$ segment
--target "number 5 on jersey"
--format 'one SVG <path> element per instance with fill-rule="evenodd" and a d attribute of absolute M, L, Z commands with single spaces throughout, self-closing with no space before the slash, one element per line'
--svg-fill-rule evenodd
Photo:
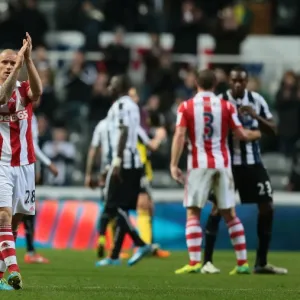
<path fill-rule="evenodd" d="M 208 112 L 204 112 L 204 125 L 205 123 L 203 138 L 207 140 L 207 139 L 211 139 L 213 135 L 213 124 L 214 118 L 212 114 L 213 113 Z"/>

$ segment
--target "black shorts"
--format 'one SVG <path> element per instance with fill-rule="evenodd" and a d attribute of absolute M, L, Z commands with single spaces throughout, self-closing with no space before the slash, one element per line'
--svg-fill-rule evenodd
<path fill-rule="evenodd" d="M 268 173 L 264 166 L 261 164 L 256 164 L 254 165 L 250 165 L 232 166 L 232 171 L 234 180 L 235 188 L 238 191 L 240 200 L 242 204 L 246 204 L 255 203 L 257 204 L 265 202 L 273 202 L 273 191 Z M 215 198 L 213 194 L 210 197 L 214 203 L 215 202 Z"/>
<path fill-rule="evenodd" d="M 241 203 L 252 203 L 273 202 L 273 191 L 268 173 L 264 166 L 261 164 L 254 164 L 256 165 L 238 166 L 233 166 L 232 169 L 235 184 L 235 188 L 238 192 L 240 197 Z"/>
<path fill-rule="evenodd" d="M 106 204 L 107 208 L 117 208 L 119 207 L 128 210 L 132 209 L 136 209 L 137 202 L 140 191 L 140 184 L 142 173 L 142 169 L 121 169 L 121 180 L 118 179 L 112 176 L 109 178 L 107 183 L 108 185 L 107 189 Z"/>

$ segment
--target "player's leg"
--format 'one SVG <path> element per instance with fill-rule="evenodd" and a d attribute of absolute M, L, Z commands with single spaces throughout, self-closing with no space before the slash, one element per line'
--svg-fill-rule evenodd
<path fill-rule="evenodd" d="M 1 187 L 0 192 L 1 196 L 0 203 L 0 259 L 2 267 L 2 272 L 0 276 L 3 276 L 4 268 L 3 261 L 7 267 L 9 274 L 10 272 L 8 279 L 15 278 L 16 274 L 21 283 L 20 271 L 17 263 L 15 243 L 12 226 L 12 217 L 14 209 L 14 202 L 15 196 L 13 192 L 15 187 L 14 167 L 6 166 L 2 166 L 1 164 L 0 169 Z M 0 290 L 12 290 L 12 287 L 8 286 L 4 278 L 1 278 L 0 283 Z M 21 285 L 13 285 L 14 288 L 17 289 L 21 287 Z M 9 283 L 12 284 L 11 280 Z"/>
<path fill-rule="evenodd" d="M 97 254 L 99 258 L 103 258 L 105 255 L 106 236 L 106 232 L 109 224 L 113 219 L 113 217 L 109 212 L 106 205 L 105 205 L 99 221 L 99 237 L 98 241 Z"/>
<path fill-rule="evenodd" d="M 26 242 L 27 254 L 33 255 L 35 253 L 34 242 L 34 230 L 35 216 L 27 215 L 28 216 L 24 216 L 23 220 L 25 231 Z"/>
<path fill-rule="evenodd" d="M 35 205 L 36 201 L 35 194 L 35 175 L 34 164 L 32 164 L 14 168 L 14 186 L 13 205 L 13 209 L 12 230 L 17 233 L 19 225 L 23 219 L 23 215 L 35 215 Z M 20 273 L 16 271 L 8 276 L 8 283 L 16 289 L 20 289 L 23 285 L 22 280 Z"/>
<path fill-rule="evenodd" d="M 109 178 L 107 201 L 107 205 L 110 213 L 112 216 L 114 214 L 117 218 L 117 223 L 113 249 L 110 258 L 102 260 L 97 263 L 97 266 L 104 266 L 112 264 L 120 264 L 119 257 L 124 238 L 127 232 L 129 234 L 136 246 L 141 247 L 141 248 L 129 262 L 133 262 L 133 264 L 139 260 L 146 252 L 151 250 L 151 247 L 147 245 L 142 241 L 134 227 L 131 223 L 127 214 L 126 207 L 129 209 L 136 208 L 138 193 L 139 194 L 141 173 L 137 170 L 122 170 L 122 181 L 113 178 Z"/>
<path fill-rule="evenodd" d="M 128 171 L 132 174 L 130 177 L 129 183 L 124 189 L 128 196 L 129 202 L 124 204 L 123 206 L 118 209 L 119 215 L 119 219 L 121 222 L 123 217 L 123 223 L 127 226 L 128 233 L 131 237 L 136 247 L 138 247 L 136 251 L 132 257 L 128 261 L 128 266 L 132 266 L 145 256 L 152 253 L 154 248 L 151 244 L 151 240 L 146 241 L 145 242 L 137 232 L 135 227 L 131 224 L 127 214 L 124 213 L 124 211 L 132 209 L 136 209 L 137 205 L 138 197 L 140 193 L 141 185 L 141 180 L 143 173 L 142 169 L 138 169 L 140 170 L 136 170 Z"/>
<path fill-rule="evenodd" d="M 187 214 L 185 237 L 189 255 L 189 263 L 183 267 L 175 271 L 175 274 L 183 274 L 196 272 L 200 272 L 201 268 L 201 256 L 202 234 L 202 229 L 200 223 L 200 216 L 201 210 L 205 204 L 207 200 L 208 194 L 211 187 L 212 170 L 204 169 L 194 169 L 190 170 L 187 176 L 185 186 L 185 192 L 184 207 L 186 208 Z"/>
<path fill-rule="evenodd" d="M 17 264 L 15 246 L 14 240 L 11 228 L 12 210 L 11 208 L 6 206 L 8 202 L 3 197 L 0 201 L 0 206 L 1 204 L 0 211 L 0 290 L 14 290 L 7 282 L 4 277 L 4 274 L 8 266 L 9 273 L 12 274 L 15 272 L 20 272 Z M 11 204 L 11 200 L 10 201 Z"/>
<path fill-rule="evenodd" d="M 231 275 L 236 274 L 249 274 L 250 270 L 247 259 L 246 241 L 244 229 L 243 225 L 239 219 L 236 215 L 235 210 L 235 206 L 234 187 L 233 178 L 230 168 L 226 169 L 221 169 L 217 171 L 215 180 L 214 189 L 217 200 L 217 205 L 223 218 L 227 225 L 230 238 L 236 254 L 237 265 L 232 272 L 230 272 Z"/>
<path fill-rule="evenodd" d="M 23 222 L 25 230 L 26 243 L 27 251 L 24 257 L 25 264 L 26 263 L 32 264 L 31 263 L 45 264 L 49 263 L 49 260 L 41 255 L 37 253 L 34 245 L 35 225 L 35 220 L 36 216 L 34 215 L 24 215 L 23 220 Z"/>
<path fill-rule="evenodd" d="M 151 222 L 152 216 L 151 205 L 150 200 L 147 193 L 143 190 L 141 190 L 141 191 L 138 198 L 137 209 L 137 227 L 139 231 L 139 233 L 141 237 L 145 242 L 150 244 L 152 241 L 152 226 Z"/>
<path fill-rule="evenodd" d="M 220 273 L 220 269 L 216 268 L 213 264 L 213 256 L 215 245 L 216 240 L 218 232 L 220 220 L 221 220 L 221 214 L 220 214 L 216 204 L 216 200 L 214 195 L 210 195 L 210 200 L 212 200 L 213 204 L 213 206 L 210 214 L 207 221 L 205 231 L 205 242 L 204 257 L 204 261 L 203 266 L 201 270 L 201 273 L 206 274 L 216 274 Z M 212 196 L 215 199 L 211 199 Z"/>
<path fill-rule="evenodd" d="M 261 274 L 286 274 L 287 272 L 286 268 L 277 267 L 268 264 L 268 260 L 267 258 L 269 250 L 272 235 L 273 219 L 274 211 L 272 189 L 269 177 L 267 172 L 265 168 L 261 165 L 256 167 L 255 166 L 253 177 L 257 179 L 256 184 L 258 200 L 257 202 L 258 206 L 257 230 L 258 240 L 258 246 L 256 254 L 256 259 L 255 264 L 254 273 Z"/>
<path fill-rule="evenodd" d="M 153 203 L 150 190 L 151 188 L 149 182 L 142 182 L 141 187 L 140 193 L 138 198 L 137 209 L 137 227 L 142 240 L 148 244 L 154 244 L 153 233 L 153 212 L 154 208 L 153 207 Z M 170 252 L 165 250 L 160 249 L 159 245 L 155 244 L 153 255 L 161 258 L 165 258 L 170 256 Z"/>
<path fill-rule="evenodd" d="M 123 243 L 124 238 L 126 233 L 131 237 L 134 243 L 134 244 L 137 248 L 137 250 L 133 255 L 128 261 L 128 265 L 131 266 L 135 264 L 141 259 L 148 254 L 152 253 L 152 248 L 151 244 L 146 244 L 141 238 L 138 233 L 136 229 L 131 222 L 128 215 L 128 210 L 119 207 L 118 210 L 117 224 L 117 228 L 116 231 L 119 232 L 120 237 L 115 239 L 115 247 L 112 253 L 112 257 L 118 255 L 119 250 L 115 252 L 115 249 L 120 249 Z M 123 233 L 124 235 L 121 234 Z"/>

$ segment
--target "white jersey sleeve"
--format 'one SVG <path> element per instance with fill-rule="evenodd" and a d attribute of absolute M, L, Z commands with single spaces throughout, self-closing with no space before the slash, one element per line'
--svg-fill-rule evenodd
<path fill-rule="evenodd" d="M 257 99 L 259 106 L 259 116 L 260 116 L 265 119 L 271 119 L 273 118 L 272 113 L 271 113 L 268 105 L 264 98 L 260 94 L 256 94 L 258 95 Z"/>
<path fill-rule="evenodd" d="M 51 164 L 51 160 L 43 153 L 38 144 L 38 126 L 36 117 L 33 114 L 32 119 L 32 129 L 33 143 L 35 154 L 38 160 L 45 165 L 48 166 Z"/>
<path fill-rule="evenodd" d="M 103 129 L 103 121 L 100 121 L 95 128 L 94 132 L 93 133 L 92 141 L 91 142 L 91 146 L 96 148 L 97 147 L 101 146 L 101 143 L 104 141 L 101 141 L 101 137 Z"/>
<path fill-rule="evenodd" d="M 44 154 L 35 140 L 33 142 L 35 154 L 38 160 L 45 165 L 48 166 L 51 164 L 51 160 Z"/>

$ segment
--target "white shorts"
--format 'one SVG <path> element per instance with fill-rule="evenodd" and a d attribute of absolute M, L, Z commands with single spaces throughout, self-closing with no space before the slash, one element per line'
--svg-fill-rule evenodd
<path fill-rule="evenodd" d="M 0 207 L 8 207 L 12 208 L 12 214 L 20 213 L 28 215 L 35 215 L 35 179 L 34 164 L 29 165 L 15 167 L 4 165 L 0 165 Z"/>
<path fill-rule="evenodd" d="M 209 193 L 212 189 L 213 190 L 217 199 L 217 204 L 220 209 L 227 209 L 235 206 L 235 194 L 233 178 L 231 168 L 222 169 L 193 169 L 188 172 L 186 179 L 185 188 L 185 192 L 184 207 L 195 207 L 202 208 L 205 204 L 208 199 Z"/>

